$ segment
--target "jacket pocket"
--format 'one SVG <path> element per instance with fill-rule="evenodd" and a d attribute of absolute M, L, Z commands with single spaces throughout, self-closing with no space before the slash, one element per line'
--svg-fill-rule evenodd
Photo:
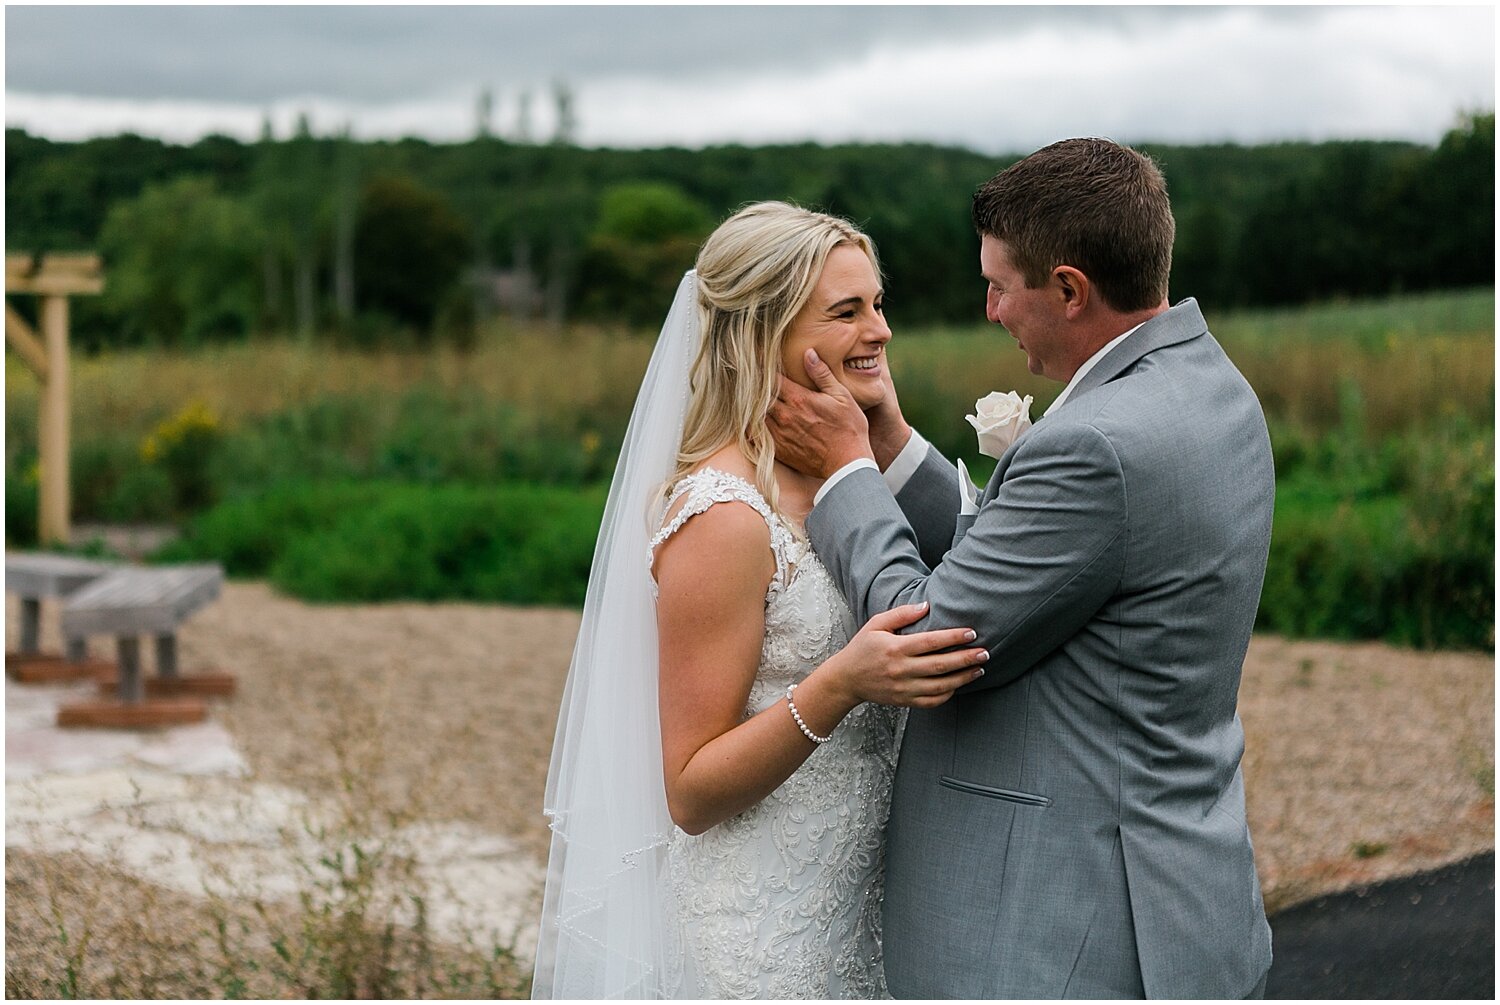
<path fill-rule="evenodd" d="M 943 774 L 939 779 L 939 784 L 957 791 L 1027 805 L 1045 808 L 1051 805 L 1052 800 L 1046 796 L 1014 790 L 1002 789 L 956 778 Z"/>

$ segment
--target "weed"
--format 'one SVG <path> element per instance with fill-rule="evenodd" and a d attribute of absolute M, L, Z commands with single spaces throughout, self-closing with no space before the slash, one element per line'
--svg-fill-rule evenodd
<path fill-rule="evenodd" d="M 389 703 L 349 690 L 336 704 L 322 734 L 307 737 L 308 746 L 330 751 L 332 770 L 317 788 L 323 798 L 285 801 L 279 819 L 270 803 L 248 797 L 222 811 L 239 825 L 235 833 L 275 833 L 247 871 L 242 841 L 199 840 L 190 854 L 199 867 L 202 897 L 172 893 L 132 875 L 142 861 L 122 841 L 102 847 L 81 831 L 64 844 L 90 848 L 89 857 L 13 852 L 6 873 L 13 911 L 6 920 L 31 932 L 26 951 L 7 957 L 7 990 L 12 997 L 127 998 L 332 998 L 519 997 L 527 981 L 512 945 L 467 932 L 438 932 L 431 921 L 431 901 L 442 894 L 422 871 L 415 826 L 432 811 L 422 791 L 396 791 L 383 782 L 389 757 L 401 755 L 379 710 Z M 176 835 L 192 834 L 189 817 L 162 816 L 162 799 L 136 786 L 133 800 L 123 799 L 88 818 L 109 832 L 120 813 L 137 829 L 119 828 L 118 833 L 137 835 L 152 817 Z M 37 870 L 35 896 L 24 886 L 29 869 Z M 199 804 L 191 786 L 180 805 Z M 45 823 L 54 843 L 63 832 Z M 39 831 L 36 847 L 50 843 Z"/>
<path fill-rule="evenodd" d="M 1465 740 L 1462 744 L 1459 752 L 1463 763 L 1469 775 L 1486 795 L 1493 799 L 1495 792 L 1495 767 L 1492 748 L 1487 749 L 1471 740 Z"/>
<path fill-rule="evenodd" d="M 1311 687 L 1313 682 L 1312 677 L 1315 665 L 1313 660 L 1306 658 L 1299 660 L 1297 675 L 1293 681 L 1296 686 L 1306 688 Z"/>

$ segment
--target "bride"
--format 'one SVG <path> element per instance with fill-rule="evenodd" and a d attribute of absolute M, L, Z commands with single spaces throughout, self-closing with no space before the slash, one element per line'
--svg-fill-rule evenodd
<path fill-rule="evenodd" d="M 897 635 L 926 615 L 924 606 L 896 608 L 859 627 L 801 530 L 819 484 L 778 463 L 765 421 L 782 373 L 812 388 L 801 359 L 814 348 L 867 411 L 895 406 L 884 368 L 888 339 L 875 252 L 867 236 L 837 218 L 770 201 L 746 207 L 715 230 L 679 287 L 636 402 L 606 507 L 553 753 L 545 803 L 553 834 L 533 988 L 535 998 L 888 998 L 881 966 L 880 917 L 884 828 L 901 722 L 898 706 L 933 707 L 984 672 L 966 628 Z"/>

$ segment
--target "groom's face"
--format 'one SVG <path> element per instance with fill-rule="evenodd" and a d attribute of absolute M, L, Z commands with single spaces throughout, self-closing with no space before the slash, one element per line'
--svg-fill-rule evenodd
<path fill-rule="evenodd" d="M 986 298 L 986 317 L 992 322 L 1003 326 L 1028 356 L 1028 367 L 1031 373 L 1064 382 L 1071 377 L 1071 371 L 1064 375 L 1064 339 L 1062 303 L 1049 286 L 1033 289 L 1027 287 L 1023 275 L 1015 265 L 1005 242 L 987 235 L 982 238 L 980 258 L 981 274 L 988 284 Z"/>

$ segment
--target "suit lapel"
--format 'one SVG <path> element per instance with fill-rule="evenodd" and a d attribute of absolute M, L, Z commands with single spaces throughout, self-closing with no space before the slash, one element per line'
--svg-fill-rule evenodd
<path fill-rule="evenodd" d="M 980 497 L 979 503 L 981 508 L 996 497 L 1005 475 L 1017 449 L 1030 430 L 1026 431 L 1011 444 L 998 460 L 995 468 Z"/>
<path fill-rule="evenodd" d="M 1142 324 L 1140 328 L 1098 362 L 1075 388 L 1063 408 L 1075 401 L 1087 392 L 1112 380 L 1149 353 L 1161 348 L 1190 340 L 1208 332 L 1206 323 L 1195 299 L 1189 298 Z"/>
<path fill-rule="evenodd" d="M 1191 340 L 1207 333 L 1206 322 L 1194 298 L 1187 298 L 1174 307 L 1142 324 L 1140 328 L 1097 363 L 1094 367 L 1074 389 L 1068 400 L 1055 415 L 1065 410 L 1087 392 L 1114 379 L 1149 353 L 1161 348 Z M 1015 452 L 1027 434 L 1023 434 L 1002 455 L 980 498 L 981 507 L 996 497 Z M 1046 421 L 1046 417 L 1037 419 L 1034 425 Z"/>

